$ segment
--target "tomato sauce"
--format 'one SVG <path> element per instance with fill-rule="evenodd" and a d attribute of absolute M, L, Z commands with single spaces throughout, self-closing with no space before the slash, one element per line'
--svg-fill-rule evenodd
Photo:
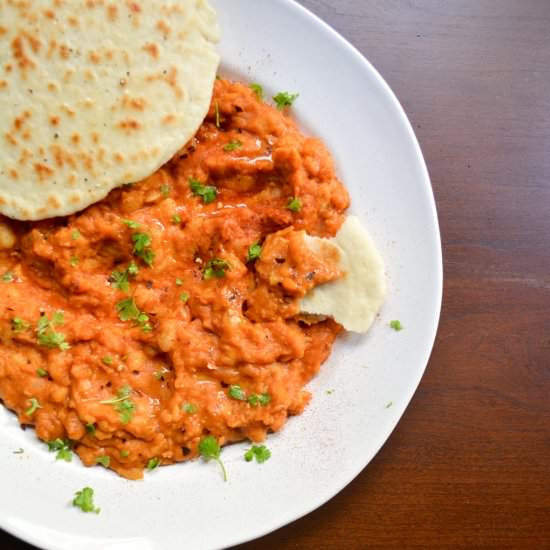
<path fill-rule="evenodd" d="M 245 439 L 261 442 L 269 432 L 281 429 L 290 415 L 300 414 L 311 397 L 304 387 L 328 356 L 340 326 L 331 320 L 309 319 L 299 313 L 299 299 L 313 286 L 339 277 L 335 262 L 315 256 L 305 247 L 300 231 L 323 237 L 335 236 L 350 198 L 336 175 L 329 153 L 319 140 L 305 137 L 286 113 L 264 103 L 245 85 L 218 79 L 209 113 L 195 137 L 168 163 L 144 181 L 115 190 L 107 198 L 76 215 L 31 223 L 0 219 L 0 397 L 6 406 L 17 413 L 21 424 L 33 426 L 43 441 L 68 440 L 86 466 L 102 463 L 126 478 L 139 479 L 150 460 L 164 465 L 197 457 L 200 438 L 213 434 L 221 445 Z"/>

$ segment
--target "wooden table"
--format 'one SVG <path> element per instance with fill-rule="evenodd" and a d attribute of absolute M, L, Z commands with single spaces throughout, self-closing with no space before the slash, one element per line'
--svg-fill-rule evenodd
<path fill-rule="evenodd" d="M 240 546 L 238 550 L 261 549 L 470 548 L 550 549 L 550 0 L 300 0 L 357 46 L 384 76 L 401 101 L 417 133 L 430 171 L 440 217 L 444 251 L 445 289 L 440 329 L 428 368 L 417 393 L 394 433 L 373 461 L 345 490 L 316 512 L 260 540 Z M 31 549 L 0 532 L 0 549 Z"/>

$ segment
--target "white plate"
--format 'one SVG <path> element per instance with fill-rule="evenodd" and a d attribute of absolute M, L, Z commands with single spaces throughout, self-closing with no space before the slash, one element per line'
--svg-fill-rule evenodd
<path fill-rule="evenodd" d="M 415 391 L 429 357 L 438 322 L 442 289 L 442 261 L 437 217 L 429 179 L 420 150 L 408 120 L 389 87 L 362 56 L 330 28 L 291 0 L 216 0 L 224 34 L 221 46 L 224 73 L 262 83 L 270 95 L 282 90 L 301 93 L 293 109 L 303 129 L 322 138 L 334 154 L 339 174 L 350 190 L 353 199 L 351 211 L 363 220 L 380 248 L 387 264 L 389 295 L 380 317 L 366 337 L 347 335 L 339 339 L 334 352 L 310 387 L 315 396 L 304 415 L 291 419 L 285 429 L 267 440 L 273 457 L 262 465 L 243 461 L 244 444 L 229 447 L 222 454 L 230 479 L 224 484 L 216 464 L 199 461 L 162 468 L 146 476 L 143 482 L 128 482 L 101 468 L 85 469 L 76 458 L 71 464 L 56 462 L 30 430 L 21 431 L 14 416 L 0 408 L 0 527 L 38 546 L 49 549 L 169 550 L 222 548 L 261 536 L 310 512 L 335 495 L 365 467 L 391 433 Z M 84 514 L 69 504 L 74 492 L 87 485 L 93 487 L 101 514 Z M 400 319 L 406 329 L 396 333 L 386 325 L 392 319 Z M 12 454 L 22 446 L 24 454 Z"/>

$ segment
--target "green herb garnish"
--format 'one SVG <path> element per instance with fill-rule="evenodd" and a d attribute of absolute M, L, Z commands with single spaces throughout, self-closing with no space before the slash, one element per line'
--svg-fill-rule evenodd
<path fill-rule="evenodd" d="M 200 455 L 207 461 L 211 459 L 217 461 L 220 466 L 222 470 L 223 476 L 224 481 L 227 481 L 227 473 L 224 465 L 220 458 L 221 450 L 219 445 L 215 437 L 211 435 L 207 435 L 201 439 L 198 447 Z"/>
<path fill-rule="evenodd" d="M 124 424 L 128 424 L 132 418 L 136 407 L 134 403 L 130 398 L 132 391 L 131 386 L 125 385 L 118 390 L 115 398 L 99 401 L 102 404 L 114 405 L 115 410 L 119 413 L 120 421 Z"/>
<path fill-rule="evenodd" d="M 71 267 L 75 267 L 79 264 L 80 260 L 78 257 L 71 257 L 69 262 L 71 266 Z"/>
<path fill-rule="evenodd" d="M 190 414 L 191 415 L 196 413 L 198 409 L 198 408 L 195 404 L 187 402 L 188 403 L 183 404 L 182 406 L 182 410 L 188 414 Z"/>
<path fill-rule="evenodd" d="M 230 385 L 228 389 L 228 393 L 229 397 L 235 400 L 245 401 L 246 400 L 246 396 L 245 392 L 241 387 L 240 385 Z"/>
<path fill-rule="evenodd" d="M 249 86 L 252 89 L 259 100 L 263 100 L 264 93 L 263 92 L 263 88 L 260 84 L 256 83 L 250 83 Z"/>
<path fill-rule="evenodd" d="M 131 229 L 135 229 L 139 228 L 140 224 L 138 222 L 131 220 L 127 219 L 129 220 L 122 220 L 122 223 Z"/>
<path fill-rule="evenodd" d="M 128 450 L 121 450 L 120 452 L 120 456 L 123 458 L 127 458 L 129 455 L 130 454 Z"/>
<path fill-rule="evenodd" d="M 133 321 L 135 326 L 139 326 L 144 332 L 152 332 L 152 327 L 149 321 L 149 316 L 138 308 L 133 299 L 134 298 L 127 298 L 117 303 L 116 307 L 120 320 L 125 321 Z"/>
<path fill-rule="evenodd" d="M 36 369 L 36 374 L 40 377 L 47 377 L 48 375 L 48 371 L 40 367 Z"/>
<path fill-rule="evenodd" d="M 48 448 L 50 452 L 57 451 L 56 460 L 63 460 L 67 462 L 71 462 L 73 454 L 72 451 L 72 442 L 68 439 L 58 439 L 60 438 L 47 442 Z"/>
<path fill-rule="evenodd" d="M 133 253 L 138 257 L 142 259 L 148 266 L 152 266 L 155 257 L 155 253 L 153 251 L 150 247 L 152 243 L 152 239 L 150 235 L 146 233 L 133 233 L 132 236 L 132 240 L 134 244 Z"/>
<path fill-rule="evenodd" d="M 183 284 L 183 280 L 180 278 L 176 278 L 175 282 L 177 286 L 182 286 Z"/>
<path fill-rule="evenodd" d="M 225 276 L 225 272 L 230 269 L 230 264 L 226 260 L 219 258 L 214 258 L 208 261 L 203 272 L 203 279 L 208 280 L 214 278 L 222 278 Z"/>
<path fill-rule="evenodd" d="M 181 218 L 178 214 L 174 214 L 171 219 L 173 224 L 179 225 L 180 223 L 181 225 Z"/>
<path fill-rule="evenodd" d="M 189 181 L 190 190 L 192 191 L 193 195 L 198 196 L 202 198 L 204 204 L 208 204 L 213 202 L 217 196 L 217 191 L 216 187 L 204 185 L 199 181 L 191 177 Z"/>
<path fill-rule="evenodd" d="M 73 500 L 72 503 L 75 507 L 79 507 L 82 511 L 88 513 L 90 512 L 99 513 L 101 509 L 94 506 L 93 499 L 94 493 L 93 489 L 89 487 L 84 487 L 81 491 L 77 491 Z"/>
<path fill-rule="evenodd" d="M 154 457 L 149 460 L 147 464 L 146 469 L 150 471 L 156 469 L 160 464 L 160 458 L 156 457 Z"/>
<path fill-rule="evenodd" d="M 258 446 L 255 445 L 245 453 L 244 457 L 247 462 L 251 462 L 255 458 L 258 463 L 262 463 L 266 461 L 271 457 L 271 453 L 269 449 L 264 445 Z"/>
<path fill-rule="evenodd" d="M 392 329 L 396 331 L 400 331 L 403 330 L 404 327 L 403 326 L 399 320 L 394 320 L 390 321 L 389 325 Z"/>
<path fill-rule="evenodd" d="M 271 401 L 271 397 L 269 393 L 265 393 L 257 394 L 255 393 L 248 396 L 247 401 L 251 406 L 255 407 L 260 406 L 264 407 L 268 405 Z"/>
<path fill-rule="evenodd" d="M 281 110 L 287 107 L 290 107 L 299 95 L 298 93 L 291 94 L 288 92 L 280 92 L 272 98 L 275 101 L 277 108 Z"/>
<path fill-rule="evenodd" d="M 250 246 L 247 253 L 246 262 L 251 262 L 259 258 L 261 254 L 262 248 L 260 244 L 256 242 Z"/>
<path fill-rule="evenodd" d="M 71 234 L 71 238 L 74 240 L 78 240 L 81 236 L 81 234 L 79 230 L 75 229 L 76 230 L 73 230 Z"/>
<path fill-rule="evenodd" d="M 92 436 L 95 436 L 96 434 L 96 427 L 94 423 L 87 423 L 85 426 L 86 432 Z"/>
<path fill-rule="evenodd" d="M 19 317 L 16 317 L 11 320 L 12 328 L 12 330 L 16 333 L 20 333 L 25 331 L 29 329 L 30 328 L 30 324 L 23 320 L 23 319 Z"/>
<path fill-rule="evenodd" d="M 41 316 L 38 321 L 36 330 L 37 334 L 37 340 L 39 344 L 49 348 L 58 348 L 62 351 L 68 350 L 70 346 L 65 340 L 65 335 L 62 333 L 54 331 L 52 327 L 56 325 L 64 325 L 64 313 L 61 311 L 56 311 L 52 316 L 51 322 L 46 315 Z"/>
<path fill-rule="evenodd" d="M 182 292 L 180 295 L 180 300 L 184 303 L 186 303 L 189 299 L 190 296 L 189 295 L 187 292 Z"/>
<path fill-rule="evenodd" d="M 133 262 L 131 262 L 125 271 L 113 271 L 111 275 L 110 281 L 112 286 L 124 292 L 129 292 L 129 279 L 136 276 L 139 272 L 138 266 Z"/>
<path fill-rule="evenodd" d="M 238 140 L 232 140 L 223 147 L 223 150 L 227 152 L 231 152 L 236 150 L 242 147 L 243 143 Z"/>
<path fill-rule="evenodd" d="M 29 408 L 25 411 L 25 414 L 30 417 L 31 416 L 35 413 L 37 409 L 42 408 L 42 407 L 36 398 L 35 399 L 34 397 L 29 399 L 30 404 Z"/>
<path fill-rule="evenodd" d="M 167 184 L 163 184 L 160 188 L 162 194 L 164 198 L 166 198 L 170 195 L 171 189 L 169 185 Z"/>
<path fill-rule="evenodd" d="M 103 455 L 96 457 L 95 463 L 100 464 L 106 468 L 108 468 L 110 464 L 110 457 L 107 455 Z"/>
<path fill-rule="evenodd" d="M 6 283 L 9 283 L 14 281 L 14 277 L 13 273 L 9 272 L 7 272 L 2 275 L 2 281 Z"/>
<path fill-rule="evenodd" d="M 295 213 L 300 211 L 302 206 L 300 201 L 299 198 L 295 197 L 290 197 L 287 204 L 287 209 Z"/>

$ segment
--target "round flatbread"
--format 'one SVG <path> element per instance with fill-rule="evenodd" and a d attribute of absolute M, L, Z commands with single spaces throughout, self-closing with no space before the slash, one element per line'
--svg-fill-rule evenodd
<path fill-rule="evenodd" d="M 307 237 L 310 249 L 317 250 L 320 245 L 314 241 L 324 241 L 325 246 L 329 243 L 338 247 L 340 252 L 338 266 L 344 273 L 342 278 L 314 287 L 301 301 L 300 310 L 305 313 L 332 317 L 347 330 L 355 332 L 366 332 L 370 327 L 383 303 L 386 293 L 386 285 L 383 260 L 372 239 L 357 217 L 348 216 L 334 239 L 326 240 L 315 237 Z"/>
<path fill-rule="evenodd" d="M 22 1 L 0 0 L 0 140 L 0 213 L 16 219 L 34 220 L 73 213 L 105 197 L 113 188 L 148 176 L 173 156 L 198 129 L 208 110 L 219 60 L 215 47 L 220 34 L 216 14 L 207 0 L 46 0 Z"/>

